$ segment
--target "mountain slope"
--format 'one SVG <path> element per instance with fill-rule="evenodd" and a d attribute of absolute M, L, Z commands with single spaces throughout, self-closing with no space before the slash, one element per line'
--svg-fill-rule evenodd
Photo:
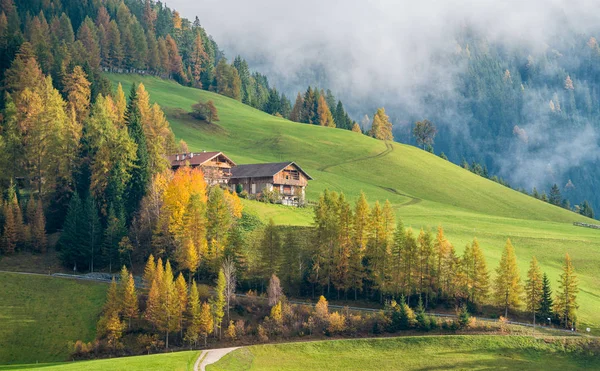
<path fill-rule="evenodd" d="M 355 199 L 362 189 L 370 201 L 389 199 L 407 226 L 433 228 L 442 224 L 450 240 L 459 249 L 476 236 L 484 248 L 490 269 L 496 266 L 506 239 L 510 237 L 516 249 L 523 278 L 532 255 L 536 256 L 554 283 L 558 277 L 564 253 L 569 251 L 581 279 L 580 318 L 588 323 L 600 320 L 594 310 L 600 303 L 600 279 L 595 277 L 595 270 L 600 260 L 600 250 L 589 247 L 600 243 L 600 231 L 572 226 L 572 221 L 587 221 L 584 217 L 524 195 L 476 175 L 415 147 L 394 143 L 386 143 L 348 131 L 295 123 L 268 115 L 229 98 L 205 91 L 183 87 L 173 82 L 150 77 L 108 74 L 113 83 L 121 82 L 126 90 L 132 82 L 143 82 L 153 99 L 161 105 L 167 114 L 177 138 L 184 138 L 191 150 L 222 150 L 235 161 L 241 163 L 292 160 L 298 162 L 314 179 L 307 189 L 308 198 L 314 200 L 323 189 L 342 191 L 351 199 Z M 200 123 L 186 114 L 199 99 L 213 100 L 219 112 L 220 121 L 215 125 Z M 308 224 L 305 217 L 296 224 Z"/>

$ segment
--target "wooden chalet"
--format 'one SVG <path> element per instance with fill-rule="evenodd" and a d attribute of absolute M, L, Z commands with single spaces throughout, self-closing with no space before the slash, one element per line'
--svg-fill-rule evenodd
<path fill-rule="evenodd" d="M 238 184 L 242 186 L 245 191 L 252 195 L 259 195 L 265 188 L 270 191 L 277 190 L 281 196 L 282 204 L 298 206 L 305 200 L 305 188 L 312 177 L 308 174 L 294 162 L 281 162 L 279 163 L 273 163 L 238 165 L 232 168 L 229 183 L 234 189 Z"/>
<path fill-rule="evenodd" d="M 211 185 L 220 184 L 227 184 L 231 176 L 231 169 L 237 165 L 222 152 L 207 152 L 193 153 L 189 153 L 177 154 L 168 156 L 172 169 L 175 170 L 182 166 L 189 166 L 193 168 L 198 167 L 202 170 L 207 183 Z"/>

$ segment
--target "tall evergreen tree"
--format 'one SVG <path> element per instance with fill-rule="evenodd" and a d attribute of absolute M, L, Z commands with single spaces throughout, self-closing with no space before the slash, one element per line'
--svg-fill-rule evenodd
<path fill-rule="evenodd" d="M 130 179 L 125 192 L 125 203 L 128 221 L 130 220 L 138 208 L 141 200 L 146 193 L 150 177 L 149 156 L 147 148 L 146 138 L 141 121 L 141 116 L 137 102 L 137 88 L 134 83 L 130 93 L 129 102 L 126 113 L 126 122 L 131 139 L 137 144 L 136 157 Z"/>
<path fill-rule="evenodd" d="M 538 317 L 543 323 L 554 316 L 553 309 L 554 303 L 553 305 L 552 290 L 550 284 L 550 280 L 545 272 L 542 279 L 542 287 L 540 300 L 540 304 L 538 312 Z"/>

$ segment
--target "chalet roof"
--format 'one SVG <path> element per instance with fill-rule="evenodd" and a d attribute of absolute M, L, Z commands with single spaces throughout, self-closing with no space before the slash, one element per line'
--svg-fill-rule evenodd
<path fill-rule="evenodd" d="M 232 174 L 231 179 L 240 178 L 247 178 L 251 177 L 255 178 L 260 177 L 270 177 L 275 175 L 287 167 L 287 166 L 292 165 L 299 171 L 303 173 L 309 180 L 314 179 L 309 175 L 299 166 L 293 162 L 280 162 L 278 163 L 248 164 L 249 165 L 238 165 L 232 168 L 231 172 Z"/>
<path fill-rule="evenodd" d="M 187 162 L 191 166 L 200 166 L 205 163 L 211 160 L 220 155 L 221 155 L 233 166 L 237 165 L 222 152 L 201 152 L 199 153 L 189 153 L 183 154 L 169 155 L 168 158 L 170 162 L 172 167 L 181 166 L 185 166 Z M 176 159 L 179 158 L 179 160 Z"/>

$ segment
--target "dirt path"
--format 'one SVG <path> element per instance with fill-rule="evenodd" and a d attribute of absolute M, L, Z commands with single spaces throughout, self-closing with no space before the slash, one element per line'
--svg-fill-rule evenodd
<path fill-rule="evenodd" d="M 226 348 L 206 350 L 201 353 L 196 362 L 194 367 L 194 371 L 206 371 L 206 366 L 217 362 L 224 356 L 234 350 L 239 349 L 239 347 L 232 347 L 230 348 Z"/>
<path fill-rule="evenodd" d="M 378 158 L 386 156 L 388 154 L 393 151 L 393 145 L 390 143 L 386 141 L 385 143 L 386 147 L 387 148 L 383 151 L 377 154 L 344 161 L 337 163 L 324 166 L 318 169 L 320 171 L 326 171 L 331 168 L 337 166 L 343 165 L 344 164 L 353 163 L 366 160 Z"/>

